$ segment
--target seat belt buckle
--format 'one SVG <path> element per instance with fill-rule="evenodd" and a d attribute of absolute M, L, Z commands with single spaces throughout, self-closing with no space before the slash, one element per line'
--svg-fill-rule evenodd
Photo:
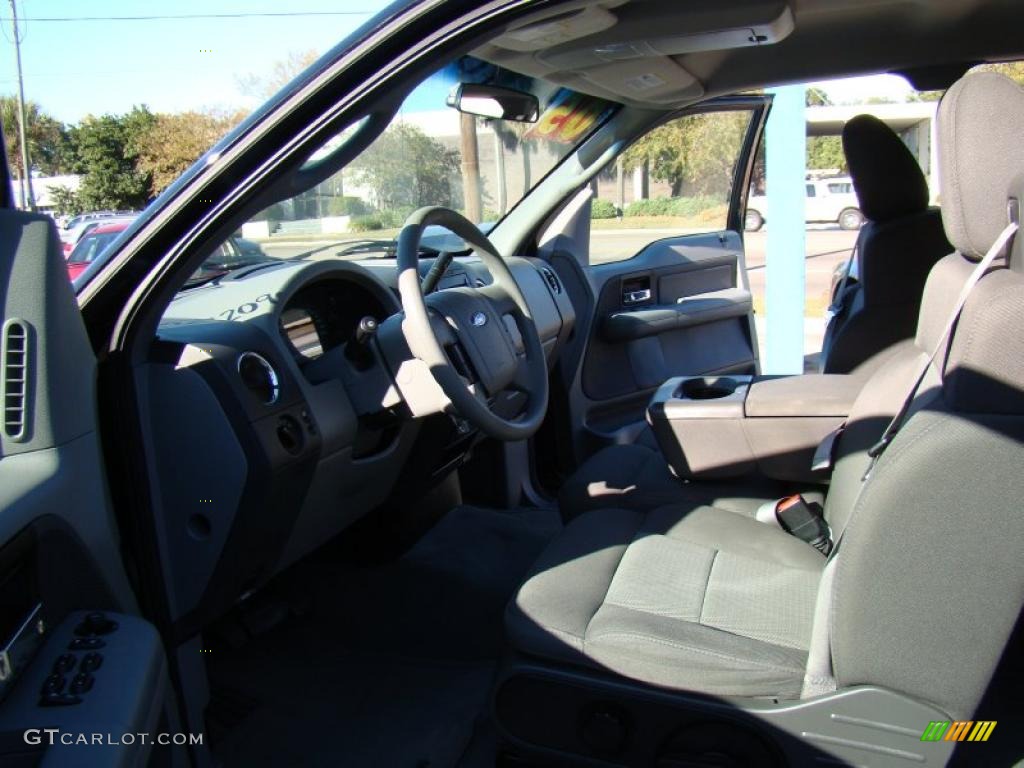
<path fill-rule="evenodd" d="M 824 518 L 821 505 L 807 502 L 799 493 L 784 498 L 776 503 L 775 514 L 780 526 L 788 533 L 806 542 L 827 556 L 832 548 L 831 530 Z"/>
<path fill-rule="evenodd" d="M 811 468 L 812 471 L 823 471 L 830 470 L 834 464 L 834 456 L 836 444 L 839 437 L 845 429 L 845 421 L 825 436 L 816 449 L 812 459 Z"/>

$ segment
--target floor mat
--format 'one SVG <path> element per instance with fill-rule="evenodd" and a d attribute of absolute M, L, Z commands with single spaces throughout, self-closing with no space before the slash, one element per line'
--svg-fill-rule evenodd
<path fill-rule="evenodd" d="M 335 624 L 351 645 L 380 652 L 390 651 L 409 656 L 442 659 L 497 659 L 503 647 L 503 610 L 531 564 L 561 525 L 556 513 L 542 510 L 505 512 L 460 506 L 450 513 L 400 560 L 385 566 L 332 575 L 329 568 L 313 579 L 316 610 L 321 621 Z"/>
<path fill-rule="evenodd" d="M 539 552 L 560 527 L 557 513 L 542 510 L 500 511 L 460 507 L 451 512 L 398 561 L 374 567 L 362 568 L 312 561 L 292 575 L 312 599 L 307 614 L 258 637 L 238 651 L 218 653 L 209 663 L 213 692 L 212 721 L 223 713 L 221 736 L 214 742 L 214 754 L 228 766 L 341 766 L 382 765 L 424 768 L 456 765 L 469 746 L 486 710 L 496 661 L 502 649 L 502 618 L 504 607 Z M 251 712 L 238 703 L 251 702 Z"/>

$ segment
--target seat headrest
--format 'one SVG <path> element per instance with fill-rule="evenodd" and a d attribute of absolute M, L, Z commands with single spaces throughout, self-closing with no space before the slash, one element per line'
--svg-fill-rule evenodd
<path fill-rule="evenodd" d="M 1024 153 L 1020 150 L 1024 129 L 1024 89 L 1005 76 L 991 71 L 968 74 L 949 89 L 940 103 L 937 116 L 939 165 L 943 223 L 948 239 L 962 255 L 971 260 L 980 260 L 1007 224 L 1007 202 L 1013 181 L 1024 169 Z"/>
<path fill-rule="evenodd" d="M 909 149 L 891 128 L 873 115 L 862 114 L 850 119 L 843 128 L 842 141 L 850 175 L 863 213 L 868 219 L 879 222 L 922 212 L 929 206 L 929 191 L 927 181 L 918 163 Z"/>

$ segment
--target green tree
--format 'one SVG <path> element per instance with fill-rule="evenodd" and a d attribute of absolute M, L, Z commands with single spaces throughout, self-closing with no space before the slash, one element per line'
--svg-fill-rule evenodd
<path fill-rule="evenodd" d="M 190 111 L 176 114 L 157 114 L 136 139 L 137 160 L 136 171 L 150 178 L 149 193 L 155 197 L 174 181 L 220 138 L 242 118 L 240 114 L 226 116 Z"/>
<path fill-rule="evenodd" d="M 51 200 L 53 201 L 55 213 L 60 216 L 81 214 L 85 209 L 77 193 L 65 186 L 55 186 L 50 189 Z"/>
<path fill-rule="evenodd" d="M 1021 84 L 1024 85 L 1024 61 L 1014 61 L 985 64 L 981 65 L 974 69 L 984 71 L 993 71 L 1003 74 Z"/>
<path fill-rule="evenodd" d="M 807 107 L 816 106 L 832 106 L 833 103 L 827 93 L 821 87 L 806 87 L 805 96 L 805 103 Z"/>
<path fill-rule="evenodd" d="M 837 169 L 843 172 L 847 172 L 847 163 L 840 136 L 833 135 L 811 136 L 806 139 L 806 168 L 811 169 Z"/>
<path fill-rule="evenodd" d="M 138 168 L 142 137 L 155 126 L 156 116 L 144 106 L 136 106 L 128 113 L 120 116 L 106 115 L 99 117 L 88 116 L 70 131 L 70 138 L 75 154 L 74 170 L 83 176 L 78 195 L 80 202 L 87 210 L 110 209 L 140 209 L 146 205 L 151 196 L 152 173 Z"/>
<path fill-rule="evenodd" d="M 365 184 L 373 190 L 377 206 L 382 209 L 396 210 L 416 207 L 427 204 L 458 207 L 459 201 L 453 191 L 452 179 L 459 175 L 459 152 L 447 149 L 443 143 L 428 136 L 415 126 L 400 122 L 389 127 L 353 164 L 354 180 L 359 184 Z"/>
<path fill-rule="evenodd" d="M 70 164 L 66 132 L 63 124 L 44 112 L 36 102 L 27 101 L 25 105 L 26 119 L 26 131 L 31 164 L 34 170 L 48 176 L 66 172 Z M 0 101 L 0 116 L 5 137 L 6 149 L 12 172 L 18 178 L 22 178 L 22 161 L 20 148 L 17 98 L 13 96 L 1 96 Z"/>
<path fill-rule="evenodd" d="M 624 155 L 624 166 L 628 171 L 647 162 L 652 178 L 670 184 L 673 196 L 679 196 L 685 183 L 693 195 L 712 194 L 720 196 L 730 189 L 735 163 L 749 123 L 749 115 L 745 112 L 718 112 L 681 117 L 651 131 L 629 148 Z"/>

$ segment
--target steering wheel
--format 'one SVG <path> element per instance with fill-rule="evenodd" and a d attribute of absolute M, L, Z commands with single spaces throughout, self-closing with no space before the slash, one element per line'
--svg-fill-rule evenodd
<path fill-rule="evenodd" d="M 543 348 L 527 303 L 507 264 L 484 234 L 461 214 L 443 207 L 423 207 L 410 215 L 399 235 L 397 247 L 398 286 L 405 317 L 401 327 L 411 353 L 427 365 L 437 383 L 460 415 L 487 435 L 506 442 L 526 439 L 538 430 L 546 412 L 548 399 L 548 372 Z M 489 270 L 494 283 L 480 288 L 457 287 L 423 296 L 418 265 L 420 243 L 425 227 L 436 224 L 445 227 L 471 245 Z M 506 419 L 492 411 L 491 402 L 506 391 L 523 392 L 528 398 L 525 413 L 514 419 Z"/>

